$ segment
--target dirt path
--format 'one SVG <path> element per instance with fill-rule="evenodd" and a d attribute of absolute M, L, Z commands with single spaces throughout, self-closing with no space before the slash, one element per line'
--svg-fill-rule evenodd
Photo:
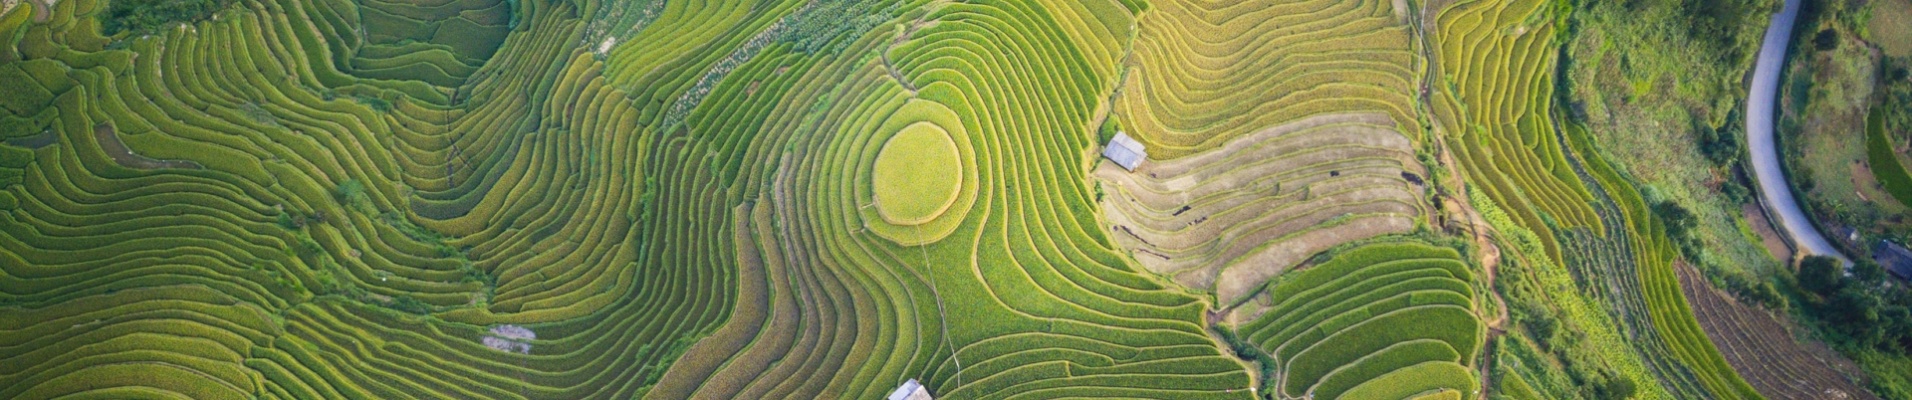
<path fill-rule="evenodd" d="M 1510 317 L 1507 304 L 1498 292 L 1492 289 L 1498 277 L 1498 268 L 1503 256 L 1491 235 L 1491 227 L 1472 206 L 1462 198 L 1467 191 L 1462 171 L 1441 137 L 1439 123 L 1428 123 L 1432 128 L 1425 138 L 1436 145 L 1438 166 L 1447 172 L 1441 182 L 1434 182 L 1437 186 L 1453 191 L 1439 196 L 1442 212 L 1452 214 L 1459 220 L 1449 225 L 1467 229 L 1480 253 L 1480 263 L 1489 295 L 1497 311 L 1491 319 L 1482 318 L 1488 332 L 1484 340 L 1487 345 L 1476 363 L 1480 384 L 1477 399 L 1486 400 L 1492 389 L 1493 341 L 1505 332 Z M 1431 118 L 1432 91 L 1430 77 L 1438 75 L 1438 71 L 1430 37 L 1437 14 L 1429 11 L 1444 7 L 1448 1 L 1433 1 L 1412 12 L 1417 16 L 1411 20 L 1424 66 L 1420 80 L 1417 107 L 1422 116 Z"/>
<path fill-rule="evenodd" d="M 1471 205 L 1454 197 L 1443 197 L 1443 208 L 1464 222 L 1455 222 L 1454 226 L 1466 228 L 1475 245 L 1480 251 L 1480 264 L 1482 268 L 1488 294 L 1496 307 L 1497 312 L 1491 319 L 1483 317 L 1483 322 L 1489 331 L 1483 341 L 1490 346 L 1497 337 L 1505 333 L 1510 316 L 1507 304 L 1500 294 L 1492 289 L 1498 277 L 1498 267 L 1503 257 L 1502 251 L 1495 243 L 1491 234 L 1491 227 Z M 1483 351 L 1476 366 L 1482 389 L 1478 393 L 1478 399 L 1486 400 L 1492 386 L 1493 351 Z M 1439 160 L 1449 171 L 1447 184 L 1461 192 L 1465 192 L 1465 183 L 1459 178 L 1460 173 L 1444 143 L 1439 146 L 1440 150 Z"/>

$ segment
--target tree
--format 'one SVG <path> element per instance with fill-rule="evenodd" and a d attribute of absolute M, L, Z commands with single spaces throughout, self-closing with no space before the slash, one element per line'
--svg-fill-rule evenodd
<path fill-rule="evenodd" d="M 1885 281 L 1887 272 L 1880 264 L 1871 260 L 1861 258 L 1854 263 L 1852 269 L 1853 278 L 1859 282 L 1865 283 L 1867 287 L 1873 287 Z"/>
<path fill-rule="evenodd" d="M 1667 234 L 1672 241 L 1679 246 L 1683 253 L 1689 257 L 1697 257 L 1700 246 L 1698 238 L 1693 235 L 1694 230 L 1698 223 L 1697 216 L 1687 209 L 1677 203 L 1670 200 L 1655 203 L 1652 207 L 1653 212 L 1663 221 Z"/>
<path fill-rule="evenodd" d="M 149 32 L 173 23 L 202 20 L 231 4 L 230 0 L 115 0 L 108 3 L 108 8 L 105 13 L 100 14 L 103 33 L 111 35 L 126 31 Z"/>
<path fill-rule="evenodd" d="M 1616 374 L 1609 377 L 1596 391 L 1596 398 L 1608 400 L 1621 400 L 1633 398 L 1637 391 L 1637 385 L 1631 378 Z"/>
<path fill-rule="evenodd" d="M 1807 290 L 1825 296 L 1832 296 L 1842 285 L 1843 267 L 1837 259 L 1825 256 L 1815 255 L 1806 257 L 1800 264 L 1797 274 L 1800 285 Z"/>
<path fill-rule="evenodd" d="M 1826 317 L 1854 340 L 1869 346 L 1875 346 L 1884 342 L 1887 325 L 1882 323 L 1881 314 L 1882 303 L 1878 298 L 1860 288 L 1849 286 L 1838 292 L 1830 301 L 1827 307 Z"/>
<path fill-rule="evenodd" d="M 1838 48 L 1839 40 L 1837 32 L 1832 29 L 1825 29 L 1818 32 L 1814 37 L 1813 42 L 1816 49 L 1820 51 L 1830 51 Z"/>

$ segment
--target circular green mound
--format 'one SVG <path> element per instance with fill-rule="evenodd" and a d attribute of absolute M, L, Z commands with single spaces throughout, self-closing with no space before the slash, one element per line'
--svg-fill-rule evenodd
<path fill-rule="evenodd" d="M 873 170 L 873 188 L 878 212 L 884 221 L 898 225 L 917 225 L 933 220 L 947 210 L 956 200 L 963 179 L 959 150 L 948 134 L 940 126 L 927 122 L 917 122 L 905 127 L 885 142 L 876 158 Z"/>

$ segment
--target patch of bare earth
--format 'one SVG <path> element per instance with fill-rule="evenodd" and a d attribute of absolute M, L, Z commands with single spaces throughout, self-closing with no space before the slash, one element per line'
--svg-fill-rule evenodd
<path fill-rule="evenodd" d="M 1801 399 L 1878 399 L 1863 389 L 1864 382 L 1859 379 L 1864 374 L 1857 365 L 1834 352 L 1824 344 L 1799 337 L 1792 332 L 1788 323 L 1756 307 L 1740 303 L 1732 297 L 1714 288 L 1692 268 L 1681 262 L 1676 266 L 1684 293 L 1703 329 L 1732 367 L 1762 394 L 1770 398 Z"/>
<path fill-rule="evenodd" d="M 51 11 L 57 0 L 22 0 L 30 4 L 34 7 L 34 14 L 33 18 L 35 23 L 44 23 L 48 22 L 52 13 Z"/>
<path fill-rule="evenodd" d="M 1762 246 L 1777 260 L 1789 264 L 1794 255 L 1792 249 L 1774 229 L 1764 210 L 1754 203 L 1749 203 L 1742 206 L 1742 214 L 1754 231 L 1760 237 Z"/>
<path fill-rule="evenodd" d="M 1101 202 L 1113 239 L 1132 252 L 1144 267 L 1188 287 L 1215 291 L 1221 304 L 1235 304 L 1253 294 L 1264 282 L 1319 252 L 1345 242 L 1411 230 L 1421 210 L 1420 188 L 1403 177 L 1405 172 L 1422 176 L 1410 140 L 1393 130 L 1394 123 L 1384 114 L 1333 114 L 1307 118 L 1239 137 L 1214 150 L 1171 160 L 1149 162 L 1132 172 L 1103 161 L 1093 173 L 1106 193 Z"/>

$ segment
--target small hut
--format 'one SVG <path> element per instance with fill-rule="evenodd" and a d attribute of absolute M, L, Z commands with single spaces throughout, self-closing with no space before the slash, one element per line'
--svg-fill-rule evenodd
<path fill-rule="evenodd" d="M 889 400 L 933 400 L 927 389 L 914 379 L 909 379 L 889 394 L 886 399 Z"/>
<path fill-rule="evenodd" d="M 1890 273 L 1903 279 L 1912 280 L 1912 250 L 1881 239 L 1875 246 L 1873 250 L 1875 261 Z"/>
<path fill-rule="evenodd" d="M 1134 171 L 1146 159 L 1147 154 L 1143 145 L 1129 137 L 1125 132 L 1118 132 L 1105 147 L 1102 153 L 1103 156 L 1111 160 L 1128 171 Z"/>

